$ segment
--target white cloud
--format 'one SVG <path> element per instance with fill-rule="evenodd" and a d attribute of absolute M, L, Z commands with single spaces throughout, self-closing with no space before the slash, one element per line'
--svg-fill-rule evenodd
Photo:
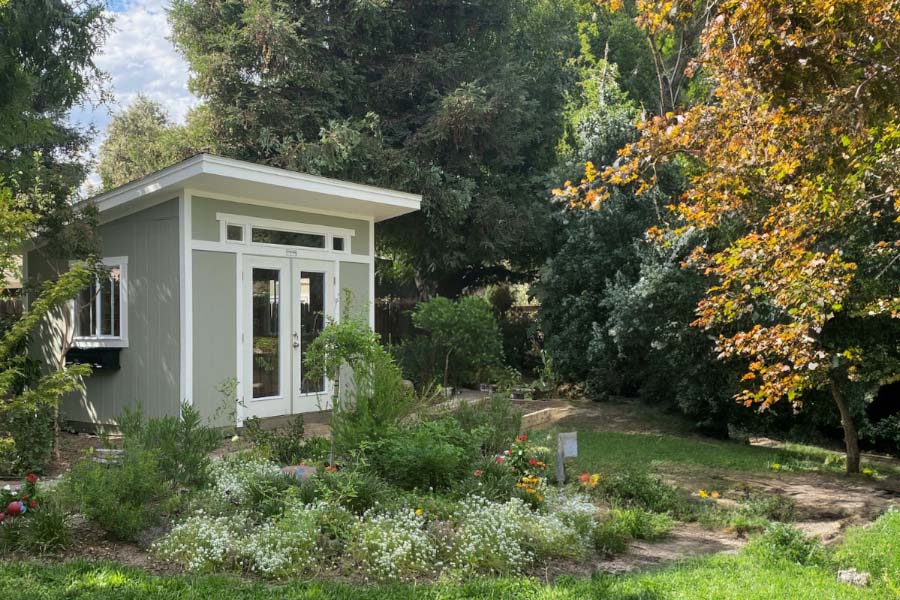
<path fill-rule="evenodd" d="M 107 9 L 115 19 L 112 30 L 100 54 L 95 59 L 97 66 L 109 75 L 113 101 L 107 105 L 96 107 L 87 105 L 72 111 L 71 120 L 76 124 L 95 127 L 99 133 L 92 146 L 94 158 L 103 138 L 112 113 L 127 107 L 140 92 L 161 103 L 175 122 L 183 122 L 189 109 L 199 101 L 188 91 L 187 84 L 189 71 L 186 63 L 168 39 L 170 28 L 165 14 L 170 0 L 108 0 Z M 100 182 L 94 172 L 87 182 L 95 186 Z"/>

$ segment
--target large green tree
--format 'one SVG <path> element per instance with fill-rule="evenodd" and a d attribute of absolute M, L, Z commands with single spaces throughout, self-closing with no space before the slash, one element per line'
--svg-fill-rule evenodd
<path fill-rule="evenodd" d="M 217 147 L 213 137 L 209 111 L 202 106 L 189 112 L 187 122 L 182 125 L 173 123 L 162 105 L 146 96 L 140 95 L 124 110 L 113 116 L 100 149 L 98 159 L 98 172 L 104 189 L 110 189 L 166 167 L 199 152 L 215 152 Z"/>
<path fill-rule="evenodd" d="M 530 274 L 545 257 L 544 234 L 547 214 L 545 174 L 554 160 L 554 147 L 559 136 L 563 86 L 567 80 L 566 58 L 577 50 L 574 4 L 547 0 L 509 0 L 360 2 L 341 0 L 306 2 L 175 0 L 170 13 L 174 41 L 192 69 L 191 86 L 216 116 L 212 124 L 223 153 L 252 161 L 423 193 L 423 211 L 386 224 L 379 232 L 383 252 L 410 266 L 423 293 L 457 294 L 468 286 Z"/>
<path fill-rule="evenodd" d="M 28 189 L 39 182 L 46 190 L 62 196 L 83 181 L 88 167 L 82 159 L 90 139 L 90 132 L 71 124 L 67 117 L 72 107 L 81 102 L 104 99 L 103 76 L 94 63 L 93 57 L 105 38 L 110 24 L 101 2 L 54 0 L 10 0 L 0 3 L 0 146 L 0 174 L 18 191 Z"/>
<path fill-rule="evenodd" d="M 81 160 L 91 133 L 68 124 L 69 111 L 79 102 L 103 98 L 103 76 L 92 61 L 110 26 L 101 3 L 75 0 L 0 0 L 0 235 L 0 280 L 18 269 L 16 257 L 25 243 L 40 235 L 43 252 L 56 258 L 87 258 L 96 248 L 94 211 L 77 209 L 72 202 L 75 188 L 83 182 L 88 166 Z M 4 319 L 0 326 L 0 473 L 39 468 L 49 452 L 57 399 L 65 392 L 74 388 L 89 369 L 81 366 L 42 369 L 27 353 L 29 335 L 47 313 L 71 297 L 90 280 L 89 269 L 78 265 L 54 280 L 45 282 L 32 294 L 29 309 L 20 318 Z"/>

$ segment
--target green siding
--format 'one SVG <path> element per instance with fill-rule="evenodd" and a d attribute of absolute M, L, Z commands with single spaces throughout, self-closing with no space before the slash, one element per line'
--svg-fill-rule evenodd
<path fill-rule="evenodd" d="M 215 388 L 228 379 L 236 377 L 236 363 L 237 342 L 236 337 L 237 319 L 236 296 L 236 254 L 228 253 L 193 251 L 193 403 L 203 416 L 212 419 L 216 426 L 234 425 L 233 406 L 223 407 L 223 395 Z"/>
<path fill-rule="evenodd" d="M 261 218 L 351 229 L 355 231 L 351 244 L 351 254 L 369 255 L 369 221 L 352 219 L 263 206 L 258 206 L 195 196 L 192 199 L 192 239 L 208 241 L 219 241 L 219 224 L 216 218 L 216 213 L 236 214 Z"/>
<path fill-rule="evenodd" d="M 180 342 L 178 209 L 177 200 L 171 200 L 101 226 L 102 254 L 107 257 L 128 256 L 128 329 L 129 347 L 121 349 L 119 370 L 106 372 L 98 371 L 86 379 L 84 392 L 69 395 L 62 401 L 61 412 L 66 420 L 84 422 L 112 422 L 128 407 L 142 406 L 144 414 L 150 417 L 179 414 Z M 68 309 L 56 314 L 43 325 L 37 346 L 41 354 L 59 354 L 71 325 Z M 49 266 L 37 250 L 28 256 L 29 277 L 45 278 L 49 276 Z"/>
<path fill-rule="evenodd" d="M 369 264 L 341 262 L 340 269 L 341 302 L 345 305 L 345 291 L 349 292 L 350 300 L 349 306 L 342 306 L 341 312 L 346 315 L 349 308 L 353 315 L 368 322 L 369 307 L 372 301 L 369 285 Z"/>

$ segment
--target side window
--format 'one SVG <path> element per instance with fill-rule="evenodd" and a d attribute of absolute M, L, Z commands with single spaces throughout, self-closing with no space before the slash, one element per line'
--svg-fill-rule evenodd
<path fill-rule="evenodd" d="M 95 277 L 93 281 L 79 293 L 74 302 L 75 345 L 108 346 L 127 346 L 127 258 L 108 258 L 103 260 L 108 270 L 105 275 Z"/>

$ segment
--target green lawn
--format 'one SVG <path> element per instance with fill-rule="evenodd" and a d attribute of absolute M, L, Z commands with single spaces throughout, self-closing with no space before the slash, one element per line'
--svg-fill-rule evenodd
<path fill-rule="evenodd" d="M 372 587 L 343 584 L 297 582 L 276 586 L 244 581 L 231 577 L 209 576 L 197 577 L 181 576 L 159 577 L 112 564 L 94 565 L 82 562 L 48 566 L 30 562 L 6 562 L 0 565 L 0 597 L 21 600 L 132 600 L 198 600 L 212 598 L 219 600 L 265 600 L 269 599 L 340 600 L 488 599 L 493 600 L 579 600 L 589 598 L 616 600 L 694 600 L 700 598 L 728 600 L 766 600 L 780 598 L 819 600 L 834 599 L 878 599 L 897 598 L 878 580 L 871 588 L 858 588 L 838 583 L 833 570 L 788 564 L 761 565 L 748 557 L 723 555 L 684 563 L 670 568 L 639 576 L 615 577 L 610 576 L 594 579 L 564 579 L 550 586 L 527 578 L 481 579 L 456 583 Z"/>
<path fill-rule="evenodd" d="M 579 436 L 579 457 L 572 462 L 575 471 L 606 472 L 631 467 L 643 469 L 658 467 L 667 463 L 704 468 L 738 471 L 773 471 L 773 465 L 781 471 L 813 471 L 839 473 L 844 471 L 843 458 L 840 453 L 814 447 L 794 444 L 784 448 L 772 448 L 753 446 L 738 443 L 668 435 L 610 432 L 580 431 Z M 884 466 L 876 468 L 880 473 L 885 471 Z"/>
<path fill-rule="evenodd" d="M 889 511 L 871 527 L 851 530 L 845 543 L 814 566 L 805 566 L 777 558 L 766 558 L 748 549 L 737 555 L 720 555 L 689 560 L 647 573 L 627 576 L 603 576 L 592 579 L 563 578 L 550 585 L 526 578 L 480 579 L 425 585 L 370 586 L 319 582 L 293 582 L 281 585 L 270 585 L 224 576 L 156 576 L 110 563 L 94 564 L 78 561 L 62 564 L 45 564 L 8 557 L 0 563 L 0 597 L 21 600 L 198 600 L 212 598 L 219 600 L 358 600 L 470 599 L 479 600 L 578 600 L 591 598 L 614 600 L 767 600 L 774 599 L 811 600 L 896 599 L 900 594 L 900 511 Z M 837 568 L 855 567 L 872 573 L 872 584 L 864 589 L 837 582 Z M 775 548 L 776 556 L 783 556 L 782 550 Z"/>

